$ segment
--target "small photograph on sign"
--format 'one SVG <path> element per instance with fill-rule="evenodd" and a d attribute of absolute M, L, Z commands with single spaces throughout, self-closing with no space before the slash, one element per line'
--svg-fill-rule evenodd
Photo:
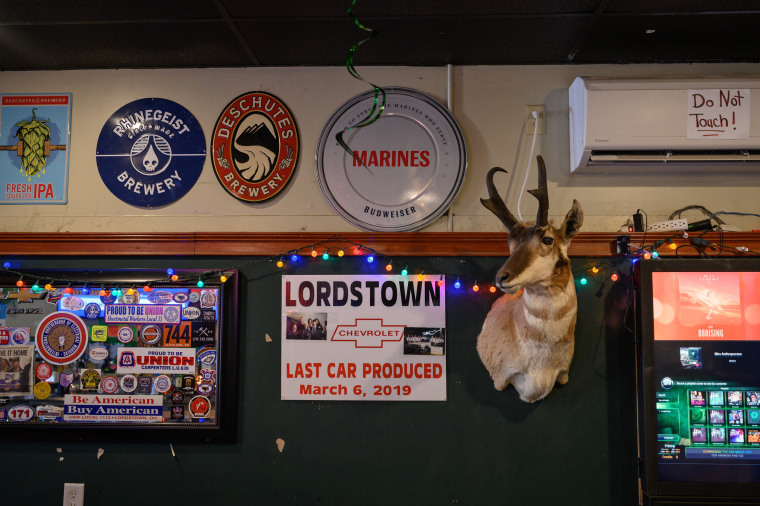
<path fill-rule="evenodd" d="M 29 395 L 32 393 L 32 362 L 34 354 L 34 345 L 25 345 L 23 346 L 3 346 L 0 350 L 0 396 Z"/>
<path fill-rule="evenodd" d="M 404 355 L 445 355 L 445 328 L 410 327 L 406 327 L 404 334 Z"/>
<path fill-rule="evenodd" d="M 285 325 L 287 330 L 285 339 L 316 340 L 326 340 L 327 332 L 327 324 L 328 314 L 323 312 L 317 313 L 287 312 Z"/>

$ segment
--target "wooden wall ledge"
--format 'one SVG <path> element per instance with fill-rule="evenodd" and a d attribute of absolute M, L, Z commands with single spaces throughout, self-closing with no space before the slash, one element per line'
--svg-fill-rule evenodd
<path fill-rule="evenodd" d="M 76 255 L 178 255 L 182 256 L 217 255 L 267 256 L 280 254 L 302 248 L 301 254 L 310 254 L 310 245 L 322 243 L 330 248 L 331 253 L 336 253 L 339 248 L 349 248 L 352 243 L 363 245 L 385 255 L 424 256 L 500 256 L 508 254 L 507 233 L 450 233 L 444 232 L 370 233 L 366 232 L 337 234 L 316 232 L 304 233 L 216 233 L 208 232 L 167 234 L 163 233 L 14 233 L 0 233 L 0 256 L 47 255 L 63 256 Z M 570 245 L 569 255 L 578 257 L 587 256 L 596 257 L 617 256 L 616 241 L 619 235 L 629 235 L 632 252 L 642 245 L 644 233 L 627 234 L 590 232 L 579 234 Z M 739 256 L 753 255 L 760 251 L 760 232 L 711 232 L 701 236 L 712 244 L 724 244 L 722 255 Z M 648 233 L 645 240 L 648 245 L 672 237 L 666 233 Z M 696 256 L 700 254 L 692 247 L 683 247 L 678 250 L 678 256 Z M 656 249 L 664 257 L 674 256 L 673 250 L 668 249 L 666 242 Z M 689 240 L 680 238 L 673 239 L 677 245 L 687 244 Z M 720 251 L 706 247 L 706 254 L 715 255 Z M 737 252 L 734 247 L 746 247 L 750 253 Z"/>

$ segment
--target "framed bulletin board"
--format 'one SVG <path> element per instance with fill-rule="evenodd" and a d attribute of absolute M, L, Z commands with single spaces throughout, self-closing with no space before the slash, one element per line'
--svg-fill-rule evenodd
<path fill-rule="evenodd" d="M 86 272 L 86 281 L 80 272 L 42 271 L 19 275 L 7 270 L 0 273 L 0 439 L 27 435 L 36 439 L 46 436 L 55 439 L 104 439 L 186 441 L 228 441 L 234 439 L 236 418 L 237 296 L 237 271 L 226 271 L 224 283 L 213 271 L 182 270 L 173 280 L 161 271 L 130 269 Z"/>

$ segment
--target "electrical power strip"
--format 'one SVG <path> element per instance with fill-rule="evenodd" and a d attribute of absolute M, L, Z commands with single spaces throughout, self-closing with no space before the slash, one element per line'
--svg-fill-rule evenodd
<path fill-rule="evenodd" d="M 688 230 L 688 223 L 686 219 L 678 219 L 676 220 L 672 220 L 652 223 L 648 224 L 647 231 L 652 232 L 658 232 L 678 230 Z"/>

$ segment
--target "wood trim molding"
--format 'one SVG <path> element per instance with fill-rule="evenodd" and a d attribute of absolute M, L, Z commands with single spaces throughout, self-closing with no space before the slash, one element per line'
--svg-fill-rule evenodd
<path fill-rule="evenodd" d="M 425 256 L 507 256 L 507 233 L 414 232 L 398 233 L 344 233 L 338 234 L 317 232 L 261 233 L 212 232 L 164 233 L 27 233 L 0 233 L 0 256 L 47 255 L 65 256 L 82 255 L 177 255 L 182 256 L 221 255 L 258 256 L 277 255 L 301 249 L 300 254 L 310 254 L 312 244 L 319 250 L 326 246 L 336 253 L 339 248 L 347 249 L 353 245 L 361 245 L 386 255 Z M 580 234 L 571 242 L 569 255 L 598 257 L 617 256 L 616 240 L 619 235 L 629 235 L 632 252 L 645 241 L 649 244 L 671 238 L 667 233 L 652 234 L 634 233 L 630 234 L 589 232 Z M 722 255 L 740 256 L 745 254 L 733 249 L 737 247 L 747 247 L 749 255 L 760 251 L 760 233 L 751 232 L 711 232 L 701 237 L 714 245 L 724 244 Z M 696 256 L 700 253 L 693 247 L 679 248 L 678 256 Z M 657 249 L 661 256 L 676 256 L 663 242 Z M 719 251 L 708 246 L 703 248 L 709 255 L 716 255 Z M 686 244 L 690 241 L 679 237 L 672 240 L 678 245 Z"/>

